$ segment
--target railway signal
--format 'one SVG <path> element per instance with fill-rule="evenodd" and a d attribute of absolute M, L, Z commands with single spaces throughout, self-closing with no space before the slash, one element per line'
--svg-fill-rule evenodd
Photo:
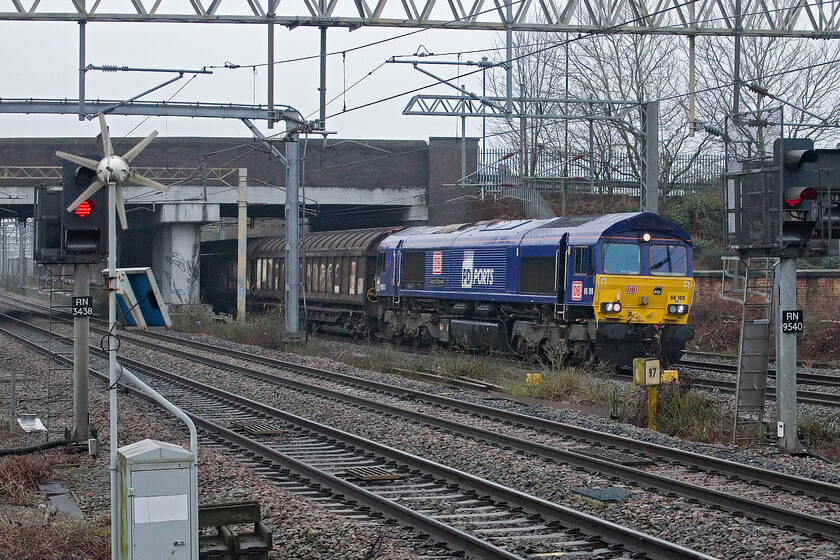
<path fill-rule="evenodd" d="M 100 190 L 83 199 L 72 212 L 62 212 L 61 241 L 62 263 L 96 263 L 102 261 L 107 251 L 107 212 L 106 191 Z M 66 208 L 70 203 L 80 197 L 97 179 L 95 171 L 71 162 L 64 162 L 63 170 L 62 208 Z"/>
<path fill-rule="evenodd" d="M 813 140 L 798 138 L 780 138 L 774 142 L 774 166 L 780 170 L 779 174 L 781 199 L 780 203 L 782 226 L 782 245 L 789 247 L 806 245 L 812 236 L 817 222 L 820 199 L 819 182 L 819 171 L 816 166 L 818 155 L 814 148 Z"/>

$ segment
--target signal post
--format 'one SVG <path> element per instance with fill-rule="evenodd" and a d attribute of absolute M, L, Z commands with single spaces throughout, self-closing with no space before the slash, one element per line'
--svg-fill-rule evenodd
<path fill-rule="evenodd" d="M 763 111 L 732 115 L 727 121 L 726 229 L 727 247 L 747 264 L 750 259 L 778 259 L 771 301 L 775 308 L 776 350 L 776 402 L 777 414 L 774 435 L 781 452 L 795 454 L 805 451 L 797 437 L 796 389 L 797 335 L 803 332 L 804 316 L 797 304 L 796 269 L 799 257 L 822 257 L 828 255 L 831 236 L 831 209 L 836 205 L 830 185 L 820 179 L 834 167 L 840 171 L 840 150 L 815 150 L 813 139 L 785 138 L 782 134 L 784 127 L 781 109 L 768 109 Z M 755 356 L 744 350 L 745 335 L 742 330 L 739 358 L 739 391 L 736 395 L 736 427 L 741 406 L 755 406 L 748 395 L 741 400 L 742 365 L 748 373 L 744 383 L 756 390 L 754 373 L 747 368 Z M 747 307 L 756 305 L 750 303 L 751 278 L 748 263 L 743 285 L 745 311 L 742 326 L 748 321 Z"/>
<path fill-rule="evenodd" d="M 68 162 L 63 165 L 63 186 L 61 192 L 44 192 L 39 194 L 37 214 L 37 245 L 36 258 L 40 264 L 74 265 L 74 291 L 72 312 L 74 319 L 73 425 L 71 439 L 78 443 L 88 442 L 91 435 L 89 419 L 89 318 L 93 311 L 90 293 L 90 265 L 103 262 L 107 249 L 107 214 L 106 193 L 102 191 L 90 195 L 69 213 L 67 207 L 85 192 L 96 179 L 96 174 L 91 170 Z"/>
<path fill-rule="evenodd" d="M 776 391 L 777 413 L 776 436 L 780 450 L 786 453 L 801 453 L 805 451 L 797 436 L 798 427 L 796 406 L 797 360 L 797 335 L 803 333 L 803 322 L 802 311 L 798 309 L 796 277 L 797 259 L 801 256 L 822 256 L 827 252 L 823 246 L 809 247 L 817 223 L 822 217 L 822 199 L 820 191 L 818 156 L 811 139 L 779 138 L 774 143 L 774 167 L 778 167 L 782 197 L 781 204 L 782 235 L 776 286 Z"/>

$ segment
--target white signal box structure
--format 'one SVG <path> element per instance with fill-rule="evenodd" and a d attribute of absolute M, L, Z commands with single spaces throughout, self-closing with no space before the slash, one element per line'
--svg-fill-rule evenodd
<path fill-rule="evenodd" d="M 135 268 L 116 268 L 117 281 L 116 279 L 117 301 L 119 313 L 123 318 L 127 326 L 145 330 L 150 327 L 160 327 L 171 328 L 171 321 L 166 304 L 163 301 L 150 267 L 139 267 Z"/>
<path fill-rule="evenodd" d="M 121 531 L 119 558 L 126 560 L 168 559 L 173 560 L 198 560 L 198 512 L 197 467 L 192 453 L 174 444 L 147 439 L 118 448 L 118 494 L 123 497 L 118 514 Z"/>

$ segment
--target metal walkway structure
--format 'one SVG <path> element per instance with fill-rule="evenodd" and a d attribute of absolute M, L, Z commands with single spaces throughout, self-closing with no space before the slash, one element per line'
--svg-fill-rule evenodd
<path fill-rule="evenodd" d="M 356 0 L 352 1 L 324 0 L 192 0 L 181 2 L 162 2 L 158 0 L 133 0 L 122 2 L 87 2 L 83 0 L 67 0 L 61 3 L 36 0 L 4 0 L 0 5 L 0 20 L 118 22 L 277 24 L 291 28 L 302 26 L 321 28 L 340 27 L 355 29 L 363 27 L 386 27 L 568 32 L 582 33 L 607 31 L 669 35 L 764 36 L 792 36 L 812 38 L 840 38 L 840 5 L 820 0 L 743 0 L 739 2 L 721 2 L 717 0 L 680 1 L 658 0 L 510 0 L 510 11 L 505 0 L 424 0 Z M 740 18 L 735 14 L 740 3 Z"/>

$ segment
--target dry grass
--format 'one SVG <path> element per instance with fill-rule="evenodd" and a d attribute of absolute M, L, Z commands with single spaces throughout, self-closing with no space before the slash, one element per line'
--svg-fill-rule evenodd
<path fill-rule="evenodd" d="M 742 309 L 740 305 L 721 299 L 715 294 L 696 294 L 689 318 L 688 323 L 695 331 L 694 339 L 688 343 L 687 348 L 714 352 L 736 352 L 738 344 Z"/>
<path fill-rule="evenodd" d="M 691 441 L 710 443 L 728 442 L 731 438 L 732 417 L 723 412 L 718 404 L 702 393 L 691 390 L 690 380 L 682 377 L 679 382 L 664 384 L 658 388 L 656 419 L 657 431 Z M 621 407 L 623 411 L 622 420 L 640 427 L 647 427 L 648 419 L 648 402 L 647 389 L 643 387 L 633 387 L 625 406 Z"/>
<path fill-rule="evenodd" d="M 53 467 L 61 462 L 62 454 L 57 452 L 6 457 L 0 460 L 0 503 L 0 534 L 0 558 L 5 560 L 107 560 L 110 556 L 110 536 L 108 531 L 101 529 L 109 524 L 107 519 L 93 521 L 73 519 L 60 515 L 56 516 L 44 509 L 37 507 L 39 495 L 37 491 L 38 485 L 54 478 Z"/>
<path fill-rule="evenodd" d="M 4 508 L 0 513 L 0 558 L 7 560 L 108 560 L 110 556 L 110 533 L 101 527 L 108 527 L 108 520 L 104 519 L 94 522 L 61 518 L 48 519 L 46 515 L 34 508 Z"/>
<path fill-rule="evenodd" d="M 508 382 L 504 385 L 507 392 L 515 396 L 535 398 L 565 402 L 581 402 L 581 396 L 585 394 L 584 389 L 588 384 L 584 373 L 573 368 L 556 370 L 549 370 L 541 372 L 542 378 L 541 382 L 535 385 L 526 384 L 524 373 L 509 378 Z"/>
<path fill-rule="evenodd" d="M 836 364 L 840 363 L 840 346 L 836 343 L 840 338 L 840 322 L 837 315 L 835 302 L 825 301 L 815 301 L 807 303 L 804 307 L 805 326 L 804 332 L 798 342 L 797 356 L 800 361 L 810 363 L 819 363 Z"/>
<path fill-rule="evenodd" d="M 52 468 L 57 460 L 57 455 L 53 453 L 13 456 L 0 460 L 0 500 L 6 503 L 14 503 L 19 504 L 28 503 L 39 484 L 47 481 L 52 475 Z"/>

